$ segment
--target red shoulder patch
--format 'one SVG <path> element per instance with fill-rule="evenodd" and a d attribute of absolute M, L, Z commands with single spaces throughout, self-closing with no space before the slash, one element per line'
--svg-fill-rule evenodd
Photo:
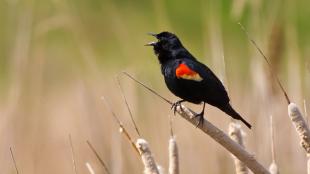
<path fill-rule="evenodd" d="M 186 64 L 182 63 L 176 68 L 176 77 L 178 78 L 182 78 L 188 80 L 201 81 L 203 80 L 201 76 L 196 72 L 189 68 Z"/>

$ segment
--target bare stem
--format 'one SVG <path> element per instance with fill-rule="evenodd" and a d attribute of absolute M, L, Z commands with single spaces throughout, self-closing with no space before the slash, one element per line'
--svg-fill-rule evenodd
<path fill-rule="evenodd" d="M 221 145 L 231 153 L 236 156 L 239 160 L 245 163 L 248 167 L 250 169 L 255 173 L 258 174 L 269 174 L 269 171 L 262 166 L 255 158 L 253 155 L 248 152 L 241 146 L 228 137 L 225 133 L 216 127 L 211 123 L 208 121 L 204 119 L 204 124 L 200 124 L 197 128 L 198 128 L 202 131 L 208 135 Z M 195 126 L 198 125 L 199 120 L 197 119 L 193 119 L 197 114 L 193 111 L 182 105 L 181 106 L 177 106 L 177 111 L 180 115 L 182 117 L 188 121 Z M 173 103 L 156 92 L 152 89 L 148 87 L 141 82 L 137 80 L 127 73 L 123 72 L 125 74 L 137 83 L 143 86 L 151 92 L 165 101 L 170 104 L 172 104 Z"/>
<path fill-rule="evenodd" d="M 179 159 L 178 148 L 176 140 L 174 136 L 173 127 L 173 121 L 171 115 L 169 115 L 170 134 L 169 147 L 169 174 L 179 174 Z"/>
<path fill-rule="evenodd" d="M 118 118 L 111 108 L 110 105 L 105 98 L 105 97 L 100 98 L 103 100 L 106 106 L 109 110 L 115 120 L 118 124 L 119 125 L 119 129 L 120 133 L 122 133 L 130 143 L 131 145 L 139 155 L 139 152 L 135 144 L 135 143 L 126 129 L 123 125 L 121 121 Z"/>
<path fill-rule="evenodd" d="M 270 133 L 271 143 L 271 147 L 272 159 L 274 163 L 276 159 L 275 149 L 274 140 L 274 130 L 273 117 L 274 116 L 270 115 Z"/>
<path fill-rule="evenodd" d="M 263 52 L 258 46 L 254 40 L 249 36 L 249 34 L 243 25 L 239 22 L 238 24 L 239 24 L 241 28 L 245 33 L 247 37 L 259 52 L 263 57 L 264 59 L 267 63 L 269 67 L 269 71 L 270 69 L 271 74 L 276 81 L 284 95 L 288 104 L 290 104 L 291 103 L 286 91 L 285 90 L 278 77 L 275 72 L 274 72 L 272 67 L 270 63 L 268 58 L 267 58 Z"/>
<path fill-rule="evenodd" d="M 71 154 L 73 166 L 75 173 L 76 174 L 77 174 L 77 170 L 75 158 L 75 153 L 74 152 L 72 140 L 71 135 L 70 133 L 68 137 L 69 137 L 69 138 L 71 153 Z"/>
<path fill-rule="evenodd" d="M 275 145 L 274 144 L 274 130 L 273 117 L 274 116 L 270 115 L 270 133 L 271 145 L 272 161 L 271 165 L 269 166 L 269 170 L 271 174 L 277 174 L 279 173 L 277 164 L 276 163 Z"/>
<path fill-rule="evenodd" d="M 128 73 L 124 71 L 123 73 L 122 71 L 122 73 L 137 83 L 141 85 L 157 96 L 165 101 L 171 105 L 174 103 L 164 97 L 162 96 L 154 90 L 149 87 L 143 83 L 139 81 L 132 76 Z"/>
<path fill-rule="evenodd" d="M 133 124 L 137 134 L 138 134 L 139 137 L 141 137 L 140 132 L 133 117 L 133 115 L 130 108 L 125 95 L 122 87 L 120 81 L 119 76 L 118 74 L 117 79 L 118 85 L 120 90 L 125 103 L 130 116 L 131 120 Z"/>
<path fill-rule="evenodd" d="M 111 174 L 111 172 L 109 171 L 107 166 L 101 158 L 95 149 L 89 141 L 88 140 L 86 141 L 88 145 L 99 161 L 105 170 L 107 174 Z"/>
<path fill-rule="evenodd" d="M 17 174 L 19 174 L 19 172 L 16 162 L 13 152 L 12 148 L 10 146 L 10 152 L 12 160 L 14 164 L 15 169 Z"/>

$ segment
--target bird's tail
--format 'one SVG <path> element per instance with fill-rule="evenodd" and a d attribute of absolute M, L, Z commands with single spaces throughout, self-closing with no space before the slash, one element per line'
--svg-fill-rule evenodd
<path fill-rule="evenodd" d="M 226 114 L 227 114 L 231 116 L 232 118 L 242 121 L 250 130 L 251 128 L 252 127 L 250 123 L 249 123 L 244 119 L 233 109 L 229 103 L 222 109 Z"/>

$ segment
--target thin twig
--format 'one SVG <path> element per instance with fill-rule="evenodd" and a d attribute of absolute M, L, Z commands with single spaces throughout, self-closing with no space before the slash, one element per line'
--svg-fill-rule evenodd
<path fill-rule="evenodd" d="M 234 155 L 241 161 L 245 163 L 248 167 L 250 169 L 255 173 L 258 174 L 270 174 L 268 170 L 263 167 L 255 158 L 253 155 L 248 152 L 241 146 L 235 142 L 230 138 L 222 131 L 216 127 L 211 123 L 205 119 L 203 120 L 204 124 L 200 124 L 197 128 L 198 128 L 205 133 L 211 137 L 217 142 Z M 194 119 L 193 118 L 198 114 L 193 111 L 182 105 L 178 106 L 177 106 L 176 110 L 179 114 L 182 117 L 188 121 L 195 126 L 197 126 L 199 121 L 200 120 Z M 143 86 L 151 92 L 165 101 L 170 104 L 172 104 L 172 102 L 162 96 L 153 90 L 134 78 L 126 72 L 122 72 L 125 74 L 133 80 L 139 84 Z"/>
<path fill-rule="evenodd" d="M 104 102 L 106 106 L 109 110 L 115 120 L 118 124 L 119 125 L 119 129 L 120 133 L 124 134 L 126 138 L 130 143 L 137 153 L 138 155 L 139 153 L 139 152 L 135 144 L 135 143 L 126 129 L 123 125 L 122 123 L 118 118 L 111 108 L 111 107 L 107 100 L 106 100 L 104 96 L 101 97 L 101 98 Z"/>
<path fill-rule="evenodd" d="M 68 137 L 69 137 L 69 138 L 71 153 L 71 154 L 73 166 L 75 173 L 76 174 L 77 174 L 77 170 L 75 158 L 75 153 L 74 152 L 72 140 L 71 135 L 70 133 Z"/>
<path fill-rule="evenodd" d="M 133 115 L 130 108 L 125 95 L 122 87 L 120 82 L 119 75 L 117 75 L 116 80 L 117 78 L 118 85 L 120 90 L 125 103 L 130 116 L 131 120 L 133 124 L 137 134 L 138 134 L 139 137 L 141 137 L 140 131 L 139 131 L 135 121 L 133 117 Z"/>
<path fill-rule="evenodd" d="M 124 71 L 122 73 L 124 74 L 131 79 L 137 83 L 141 85 L 150 91 L 154 94 L 162 99 L 171 105 L 174 103 L 170 101 L 164 97 L 159 94 L 154 90 L 149 87 L 141 82 L 137 80 L 132 76 L 128 73 Z"/>
<path fill-rule="evenodd" d="M 101 158 L 95 149 L 89 141 L 88 140 L 86 141 L 88 145 L 99 161 L 105 170 L 107 174 L 111 174 L 111 172 L 109 171 L 107 166 Z"/>
<path fill-rule="evenodd" d="M 10 146 L 10 152 L 12 160 L 14 164 L 15 169 L 17 174 L 19 174 L 19 172 L 16 162 L 13 152 L 12 148 Z"/>
<path fill-rule="evenodd" d="M 269 67 L 270 73 L 271 71 L 271 74 L 278 84 L 285 97 L 288 104 L 290 104 L 291 103 L 286 91 L 285 90 L 280 81 L 278 77 L 273 70 L 268 58 L 267 58 L 263 52 L 258 46 L 254 40 L 249 36 L 249 34 L 243 25 L 239 22 L 238 24 L 239 24 L 242 30 L 243 30 L 247 37 L 252 43 L 263 57 L 264 59 L 267 63 Z"/>
<path fill-rule="evenodd" d="M 111 108 L 110 104 L 109 103 L 105 98 L 103 95 L 101 98 L 104 102 L 104 103 L 109 110 L 116 122 L 120 125 L 122 125 L 121 121 L 120 121 L 116 115 Z"/>

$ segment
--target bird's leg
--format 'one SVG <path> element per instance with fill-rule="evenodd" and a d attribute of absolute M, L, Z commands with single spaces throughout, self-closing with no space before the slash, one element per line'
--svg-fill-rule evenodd
<path fill-rule="evenodd" d="M 175 115 L 177 108 L 177 106 L 180 106 L 181 111 L 182 110 L 181 103 L 186 101 L 184 100 L 180 100 L 176 101 L 176 102 L 172 104 L 171 109 L 173 109 L 174 113 L 174 115 Z"/>
<path fill-rule="evenodd" d="M 199 117 L 199 120 L 197 126 L 196 124 L 196 128 L 201 124 L 203 128 L 204 120 L 204 114 L 205 106 L 205 102 L 203 102 L 203 108 L 201 112 L 202 113 L 196 114 L 194 118 Z"/>

